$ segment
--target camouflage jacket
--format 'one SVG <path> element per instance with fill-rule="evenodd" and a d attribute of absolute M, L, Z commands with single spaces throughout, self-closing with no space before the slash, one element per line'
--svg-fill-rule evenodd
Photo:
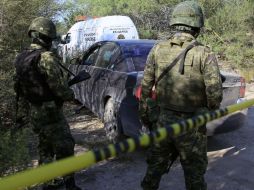
<path fill-rule="evenodd" d="M 58 99 L 62 102 L 73 99 L 73 91 L 68 87 L 67 80 L 67 74 L 63 72 L 59 65 L 58 66 L 57 62 L 60 61 L 51 51 L 46 51 L 46 48 L 41 54 L 41 58 L 39 63 L 38 64 L 39 69 L 41 73 L 44 73 L 46 77 L 46 81 L 50 89 Z M 14 79 L 14 88 L 17 94 L 19 94 L 17 105 L 17 112 L 16 114 L 17 120 L 25 118 L 29 116 L 29 111 L 30 107 L 27 100 L 22 95 L 22 89 L 18 90 L 19 82 L 17 79 L 18 78 L 15 72 Z M 30 48 L 28 48 L 32 50 L 35 49 L 44 49 L 43 47 L 37 44 L 31 44 Z M 61 104 L 57 105 L 61 107 Z"/>
<path fill-rule="evenodd" d="M 73 93 L 68 86 L 66 78 L 67 76 L 62 70 L 58 63 L 56 63 L 60 61 L 57 56 L 56 56 L 50 51 L 46 51 L 46 48 L 41 54 L 41 58 L 39 63 L 38 64 L 39 69 L 41 73 L 45 74 L 46 78 L 46 82 L 49 86 L 50 90 L 55 94 L 55 96 L 63 101 L 69 100 L 73 98 Z M 37 44 L 31 44 L 30 48 L 28 48 L 32 50 L 35 49 L 44 49 L 43 47 Z M 19 81 L 15 81 L 16 84 Z"/>
<path fill-rule="evenodd" d="M 184 60 L 184 64 L 182 69 L 180 69 L 180 61 L 167 73 L 157 85 L 156 89 L 157 97 L 157 104 L 162 108 L 183 112 L 194 112 L 201 108 L 206 107 L 210 109 L 214 109 L 219 108 L 222 97 L 222 84 L 219 70 L 217 60 L 215 56 L 208 47 L 202 45 L 198 45 L 188 51 L 188 52 Z M 142 110 L 146 110 L 146 101 L 150 94 L 156 80 L 164 70 L 191 42 L 191 41 L 196 39 L 192 35 L 185 33 L 176 33 L 173 37 L 166 41 L 160 42 L 154 46 L 150 53 L 149 53 L 144 73 L 144 77 L 142 81 L 142 89 L 140 109 Z"/>

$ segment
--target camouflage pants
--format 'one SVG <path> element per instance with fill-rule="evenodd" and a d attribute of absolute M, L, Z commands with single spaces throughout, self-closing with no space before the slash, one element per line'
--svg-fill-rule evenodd
<path fill-rule="evenodd" d="M 31 106 L 31 114 L 30 112 L 31 122 L 32 126 L 35 133 L 38 134 L 39 142 L 38 148 L 39 154 L 39 164 L 45 164 L 54 161 L 54 159 L 58 160 L 64 158 L 74 155 L 74 144 L 75 146 L 74 140 L 71 134 L 69 126 L 63 114 L 62 106 L 56 106 L 54 102 L 47 102 L 40 106 Z M 74 178 L 73 174 L 65 177 L 65 181 L 70 178 Z"/>
<path fill-rule="evenodd" d="M 31 121 L 33 128 L 34 132 L 38 134 L 39 140 L 39 146 L 40 164 L 51 162 L 54 158 L 59 159 L 64 158 L 70 156 L 74 154 L 74 140 L 71 134 L 69 126 L 63 114 L 62 107 L 60 106 L 56 106 L 54 102 L 47 102 L 40 106 L 31 106 Z"/>
<path fill-rule="evenodd" d="M 207 138 L 205 132 L 205 126 L 202 126 L 200 129 L 204 131 L 193 131 L 179 137 L 173 139 L 169 138 L 160 143 L 155 144 L 151 146 L 147 156 L 147 163 L 148 165 L 146 173 L 141 185 L 144 190 L 155 190 L 159 188 L 159 185 L 162 175 L 168 172 L 169 167 L 179 154 L 181 164 L 184 171 L 186 190 L 205 190 L 207 189 L 205 180 L 204 175 L 206 171 L 207 165 Z M 182 119 L 191 117 L 191 114 L 183 114 L 170 111 L 161 111 L 156 127 L 160 127 L 166 124 L 173 123 Z"/>

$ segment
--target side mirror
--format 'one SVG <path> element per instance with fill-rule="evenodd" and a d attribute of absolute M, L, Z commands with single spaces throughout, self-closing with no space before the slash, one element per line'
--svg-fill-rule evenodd
<path fill-rule="evenodd" d="M 71 86 L 78 83 L 88 79 L 91 78 L 91 75 L 87 72 L 84 70 L 81 71 L 68 82 L 68 86 Z"/>
<path fill-rule="evenodd" d="M 226 81 L 226 77 L 224 75 L 220 74 L 222 83 L 224 83 Z"/>
<path fill-rule="evenodd" d="M 61 35 L 60 42 L 61 40 L 61 44 L 66 44 L 66 35 Z"/>

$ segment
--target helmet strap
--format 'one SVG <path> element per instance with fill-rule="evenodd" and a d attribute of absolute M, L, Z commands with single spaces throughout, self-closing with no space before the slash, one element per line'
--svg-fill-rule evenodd
<path fill-rule="evenodd" d="M 36 31 L 32 31 L 31 34 L 32 42 L 40 45 L 48 50 L 51 48 L 52 44 L 52 40 L 48 38 L 44 38 L 46 37 L 40 33 Z"/>
<path fill-rule="evenodd" d="M 181 32 L 188 33 L 195 37 L 196 38 L 197 38 L 200 32 L 200 28 L 196 28 L 188 26 L 182 25 L 174 25 L 173 27 L 173 31 L 176 32 Z"/>

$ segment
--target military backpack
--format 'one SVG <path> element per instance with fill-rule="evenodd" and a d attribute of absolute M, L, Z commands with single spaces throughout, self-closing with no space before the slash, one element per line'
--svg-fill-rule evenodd
<path fill-rule="evenodd" d="M 41 58 L 41 54 L 43 51 L 39 49 L 36 50 L 23 50 L 17 57 L 15 62 L 16 74 L 17 89 L 15 89 L 19 91 L 17 93 L 23 96 L 30 102 L 34 104 L 41 104 L 42 102 L 55 100 L 55 97 L 53 93 L 50 89 L 46 81 L 47 78 L 45 73 L 44 73 L 39 69 L 38 64 Z"/>

